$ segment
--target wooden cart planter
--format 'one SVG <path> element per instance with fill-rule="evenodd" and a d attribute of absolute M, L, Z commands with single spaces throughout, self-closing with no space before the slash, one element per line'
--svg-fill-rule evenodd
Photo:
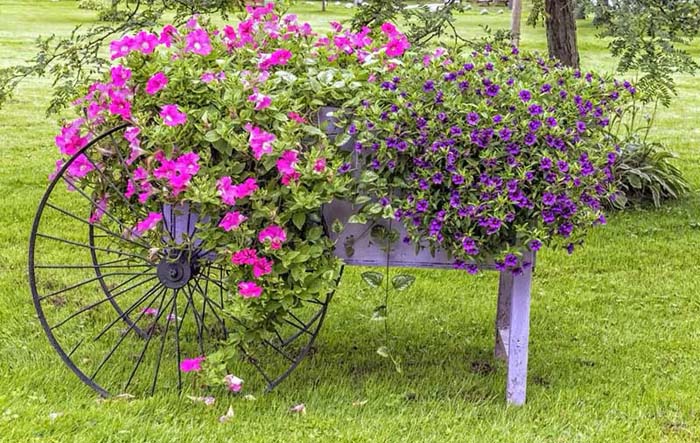
<path fill-rule="evenodd" d="M 182 375 L 178 369 L 181 361 L 189 356 L 206 354 L 215 340 L 225 337 L 235 326 L 224 321 L 225 276 L 223 270 L 212 265 L 213 252 L 203 250 L 196 236 L 199 217 L 195 209 L 186 204 L 162 206 L 163 235 L 171 238 L 176 246 L 163 250 L 142 238 L 126 235 L 124 216 L 106 207 L 103 222 L 91 222 L 90 216 L 100 204 L 94 194 L 75 185 L 67 169 L 81 156 L 91 162 L 102 179 L 116 189 L 114 178 L 97 167 L 93 160 L 106 152 L 120 153 L 114 136 L 123 136 L 124 125 L 98 136 L 63 165 L 50 183 L 41 201 L 33 223 L 29 248 L 29 282 L 39 319 L 50 342 L 67 366 L 85 383 L 103 396 L 139 389 L 153 393 L 158 385 L 182 388 Z M 496 357 L 506 359 L 508 367 L 506 398 L 510 404 L 524 404 L 527 372 L 530 290 L 532 271 L 531 265 L 520 276 L 504 271 L 500 277 L 496 326 Z M 336 253 L 347 265 L 452 268 L 452 261 L 441 250 L 432 255 L 426 248 L 416 253 L 414 246 L 398 242 L 387 250 L 372 242 L 369 233 L 372 226 L 348 223 L 357 208 L 347 202 L 336 201 L 324 207 L 323 218 L 328 228 L 338 219 L 346 227 L 340 234 L 327 230 L 336 242 Z M 260 373 L 268 390 L 274 388 L 292 372 L 309 352 L 322 325 L 332 293 L 308 301 L 311 309 L 285 320 L 287 330 L 275 329 L 275 337 L 263 339 L 261 345 L 281 362 L 266 366 L 259 356 L 244 354 L 244 359 Z M 323 108 L 319 122 L 332 137 L 340 131 L 333 123 L 332 108 Z M 401 237 L 405 232 L 404 227 L 387 220 L 374 220 L 374 225 L 397 229 Z M 177 379 L 158 375 L 167 369 L 177 371 Z M 526 252 L 524 260 L 534 264 L 534 255 Z M 353 244 L 353 254 L 346 247 L 350 238 Z M 140 210 L 126 201 L 132 211 Z"/>

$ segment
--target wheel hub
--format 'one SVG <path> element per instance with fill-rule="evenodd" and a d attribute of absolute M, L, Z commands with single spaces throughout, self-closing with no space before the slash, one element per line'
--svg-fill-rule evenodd
<path fill-rule="evenodd" d="M 196 273 L 196 268 L 194 264 L 189 261 L 188 256 L 184 251 L 177 251 L 177 253 L 171 253 L 170 257 L 166 257 L 161 260 L 157 267 L 157 275 L 161 283 L 165 286 L 172 289 L 178 289 L 184 287 L 192 278 Z"/>

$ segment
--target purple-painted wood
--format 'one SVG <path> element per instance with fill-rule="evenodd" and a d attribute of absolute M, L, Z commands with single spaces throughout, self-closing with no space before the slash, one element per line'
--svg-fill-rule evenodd
<path fill-rule="evenodd" d="M 494 357 L 506 361 L 508 353 L 507 345 L 508 346 L 510 326 L 510 306 L 511 298 L 512 278 L 506 273 L 501 272 L 499 278 L 499 284 L 496 319 Z"/>
<path fill-rule="evenodd" d="M 502 273 L 502 277 L 506 280 L 504 286 L 510 300 L 510 319 L 508 335 L 508 343 L 506 348 L 508 369 L 507 374 L 506 399 L 509 404 L 518 405 L 524 404 L 526 399 L 529 329 L 530 300 L 532 273 L 533 267 L 529 266 L 519 276 L 506 272 Z M 533 258 L 529 261 L 534 264 L 534 256 L 529 254 Z"/>

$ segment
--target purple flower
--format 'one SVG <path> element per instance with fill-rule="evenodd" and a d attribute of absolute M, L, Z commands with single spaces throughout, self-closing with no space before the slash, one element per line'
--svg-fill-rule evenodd
<path fill-rule="evenodd" d="M 528 127 L 530 131 L 534 132 L 538 130 L 542 125 L 542 121 L 536 119 L 529 122 Z"/>
<path fill-rule="evenodd" d="M 452 177 L 452 182 L 456 185 L 460 185 L 464 183 L 464 177 L 461 175 L 457 174 L 453 174 Z"/>
<path fill-rule="evenodd" d="M 523 140 L 526 145 L 531 146 L 536 143 L 537 139 L 536 135 L 533 133 L 528 133 L 524 138 L 524 140 Z"/>
<path fill-rule="evenodd" d="M 569 166 L 567 162 L 563 160 L 559 160 L 557 163 L 557 168 L 563 173 L 564 173 L 568 172 L 569 168 Z"/>
<path fill-rule="evenodd" d="M 521 100 L 521 101 L 526 102 L 530 101 L 532 99 L 532 95 L 530 91 L 525 89 L 524 89 L 519 92 L 519 96 Z"/>
<path fill-rule="evenodd" d="M 542 114 L 544 112 L 542 107 L 540 105 L 536 104 L 533 104 L 528 107 L 528 111 L 530 114 L 530 115 L 534 116 Z"/>
<path fill-rule="evenodd" d="M 509 128 L 505 127 L 500 130 L 499 129 L 498 136 L 502 141 L 506 141 L 510 140 L 512 133 L 512 132 Z M 514 154 L 512 155 L 516 155 L 518 154 Z"/>
<path fill-rule="evenodd" d="M 529 247 L 531 251 L 535 252 L 541 249 L 542 245 L 542 244 L 539 240 L 535 239 L 529 243 Z"/>
<path fill-rule="evenodd" d="M 548 93 L 551 91 L 552 87 L 550 84 L 547 83 L 543 85 L 540 90 L 543 93 Z"/>
<path fill-rule="evenodd" d="M 498 114 L 497 114 L 493 116 L 492 120 L 494 124 L 500 124 L 503 119 L 502 115 Z"/>
<path fill-rule="evenodd" d="M 427 92 L 434 90 L 434 83 L 432 80 L 428 80 L 424 83 L 423 88 L 423 89 L 426 93 Z"/>
<path fill-rule="evenodd" d="M 548 127 L 556 127 L 558 123 L 557 122 L 556 118 L 550 116 L 545 119 L 545 121 Z"/>
<path fill-rule="evenodd" d="M 344 174 L 350 171 L 351 167 L 351 164 L 346 162 L 339 167 L 338 171 L 340 174 Z"/>
<path fill-rule="evenodd" d="M 480 251 L 474 239 L 473 239 L 469 237 L 465 237 L 462 241 L 462 245 L 464 250 L 467 255 L 473 256 L 478 255 Z"/>
<path fill-rule="evenodd" d="M 577 132 L 582 133 L 586 130 L 586 126 L 585 122 L 581 121 L 577 121 L 576 124 L 576 128 Z"/>
<path fill-rule="evenodd" d="M 486 94 L 490 97 L 494 97 L 497 96 L 500 90 L 500 86 L 499 86 L 495 84 L 491 84 L 493 85 L 488 86 L 486 90 Z"/>
<path fill-rule="evenodd" d="M 504 263 L 507 267 L 511 268 L 516 267 L 518 263 L 518 259 L 516 255 L 510 253 L 505 256 Z"/>
<path fill-rule="evenodd" d="M 467 115 L 466 119 L 467 123 L 473 126 L 477 124 L 480 120 L 480 119 L 479 115 L 475 112 L 471 112 Z"/>
<path fill-rule="evenodd" d="M 428 208 L 428 201 L 424 199 L 420 200 L 419 200 L 416 205 L 416 210 L 420 212 L 425 212 Z"/>
<path fill-rule="evenodd" d="M 540 169 L 543 170 L 548 170 L 552 167 L 552 163 L 553 164 L 551 159 L 547 157 L 543 157 L 540 161 Z"/>

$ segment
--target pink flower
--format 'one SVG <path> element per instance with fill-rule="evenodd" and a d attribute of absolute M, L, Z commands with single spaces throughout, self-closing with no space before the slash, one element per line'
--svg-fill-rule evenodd
<path fill-rule="evenodd" d="M 186 36 L 186 41 L 185 52 L 193 52 L 200 55 L 205 56 L 209 55 L 211 53 L 212 49 L 209 36 L 206 30 L 200 28 L 192 31 Z"/>
<path fill-rule="evenodd" d="M 222 228 L 227 232 L 237 228 L 241 225 L 240 224 L 247 220 L 247 217 L 236 211 L 226 213 L 220 222 L 218 226 Z"/>
<path fill-rule="evenodd" d="M 207 84 L 208 84 L 216 80 L 215 74 L 212 72 L 205 72 L 200 76 L 201 81 Z"/>
<path fill-rule="evenodd" d="M 300 177 L 300 173 L 295 171 L 295 172 L 288 174 L 283 175 L 280 181 L 282 184 L 286 186 L 293 182 L 297 181 Z"/>
<path fill-rule="evenodd" d="M 253 152 L 253 156 L 258 160 L 265 154 L 269 154 L 273 152 L 272 143 L 276 141 L 276 136 L 250 124 L 246 124 L 245 129 L 250 133 L 249 144 Z"/>
<path fill-rule="evenodd" d="M 56 177 L 60 171 L 64 164 L 64 161 L 61 159 L 57 160 L 56 159 L 54 171 L 50 174 L 49 173 L 48 179 L 49 181 L 53 181 Z"/>
<path fill-rule="evenodd" d="M 252 268 L 253 274 L 255 278 L 259 278 L 272 272 L 272 268 L 273 262 L 263 257 L 259 257 L 252 265 L 254 267 Z"/>
<path fill-rule="evenodd" d="M 145 54 L 152 54 L 159 43 L 159 37 L 156 35 L 145 31 L 141 31 L 134 37 L 132 49 L 137 50 Z"/>
<path fill-rule="evenodd" d="M 81 154 L 71 163 L 67 170 L 68 174 L 73 177 L 77 178 L 81 178 L 87 175 L 91 171 L 95 169 L 94 165 L 90 161 L 84 154 Z"/>
<path fill-rule="evenodd" d="M 258 236 L 258 240 L 262 243 L 269 241 L 272 249 L 279 249 L 284 241 L 286 241 L 286 233 L 284 229 L 276 225 L 271 225 L 261 231 Z"/>
<path fill-rule="evenodd" d="M 386 46 L 386 54 L 391 57 L 400 57 L 406 50 L 410 48 L 410 44 L 405 36 L 401 35 L 401 36 L 394 38 L 390 39 Z"/>
<path fill-rule="evenodd" d="M 235 392 L 239 392 L 242 388 L 242 386 L 244 382 L 242 379 L 231 374 L 229 374 L 224 377 L 224 381 L 225 383 L 228 387 L 230 391 Z"/>
<path fill-rule="evenodd" d="M 149 316 L 154 316 L 158 314 L 158 309 L 151 307 L 147 307 L 149 308 L 144 308 L 142 311 L 143 314 Z"/>
<path fill-rule="evenodd" d="M 125 86 L 127 81 L 131 78 L 132 72 L 131 70 L 120 65 L 112 67 L 110 72 L 112 80 L 112 84 L 116 87 L 120 87 L 120 88 Z"/>
<path fill-rule="evenodd" d="M 290 111 L 287 115 L 290 119 L 298 123 L 302 124 L 306 123 L 306 119 L 301 116 L 297 113 L 292 111 Z"/>
<path fill-rule="evenodd" d="M 257 262 L 258 259 L 256 250 L 248 248 L 249 249 L 243 249 L 236 252 L 232 254 L 231 262 L 236 265 L 252 265 Z"/>
<path fill-rule="evenodd" d="M 80 136 L 81 126 L 84 122 L 82 119 L 77 119 L 62 128 L 60 134 L 55 137 L 55 142 L 61 154 L 72 156 L 85 146 L 89 140 L 87 136 L 83 137 Z"/>
<path fill-rule="evenodd" d="M 104 215 L 107 209 L 107 205 L 108 203 L 106 194 L 98 201 L 94 211 L 91 215 L 89 219 L 89 223 L 92 224 L 96 223 L 100 221 Z"/>
<path fill-rule="evenodd" d="M 248 100 L 255 103 L 255 110 L 262 110 L 270 106 L 272 101 L 271 97 L 267 96 L 256 91 L 248 97 Z"/>
<path fill-rule="evenodd" d="M 187 115 L 179 110 L 178 106 L 174 104 L 168 104 L 162 106 L 160 116 L 163 120 L 164 124 L 168 126 L 177 126 L 185 123 L 187 119 Z"/>
<path fill-rule="evenodd" d="M 201 356 L 190 359 L 185 359 L 180 362 L 180 370 L 183 372 L 197 372 L 201 370 L 201 363 L 205 360 L 205 356 Z"/>
<path fill-rule="evenodd" d="M 165 74 L 161 71 L 162 72 L 158 72 L 148 79 L 146 86 L 145 91 L 148 95 L 153 95 L 162 89 L 167 85 L 169 80 Z"/>
<path fill-rule="evenodd" d="M 289 50 L 285 49 L 278 49 L 270 54 L 262 54 L 261 60 L 258 67 L 262 70 L 266 70 L 273 66 L 278 65 L 286 65 L 292 56 L 292 54 Z"/>
<path fill-rule="evenodd" d="M 162 219 L 162 215 L 157 212 L 150 212 L 147 217 L 143 220 L 137 223 L 137 225 L 134 231 L 135 235 L 140 235 L 149 230 L 155 227 Z"/>
<path fill-rule="evenodd" d="M 169 24 L 164 26 L 161 33 L 159 38 L 159 42 L 167 47 L 170 47 L 172 43 L 173 37 L 177 35 L 178 33 L 177 29 L 173 25 Z"/>
<path fill-rule="evenodd" d="M 125 36 L 119 40 L 115 40 L 110 43 L 110 52 L 112 60 L 128 55 L 134 47 L 134 38 L 130 36 Z"/>
<path fill-rule="evenodd" d="M 257 181 L 253 178 L 249 178 L 239 185 L 232 185 L 232 181 L 230 177 L 226 176 L 217 181 L 217 192 L 219 196 L 221 196 L 223 202 L 229 205 L 234 205 L 236 200 L 247 197 L 258 189 Z"/>
<path fill-rule="evenodd" d="M 114 115 L 119 115 L 125 120 L 129 120 L 131 117 L 131 103 L 124 98 L 120 97 L 114 97 L 109 106 L 109 112 Z"/>
<path fill-rule="evenodd" d="M 132 41 L 132 50 L 141 52 L 143 54 L 152 54 L 160 42 L 158 36 L 145 31 L 141 31 L 136 35 Z"/>
<path fill-rule="evenodd" d="M 381 31 L 388 37 L 392 37 L 400 33 L 398 31 L 397 28 L 393 24 L 389 22 L 386 22 L 381 25 Z"/>
<path fill-rule="evenodd" d="M 294 150 L 285 150 L 277 161 L 276 165 L 279 172 L 284 175 L 291 174 L 295 172 L 295 167 L 298 160 L 298 151 Z"/>
<path fill-rule="evenodd" d="M 326 159 L 324 158 L 320 158 L 315 161 L 313 170 L 318 173 L 325 171 L 326 167 Z"/>
<path fill-rule="evenodd" d="M 174 195 L 176 196 L 186 189 L 189 185 L 192 177 L 198 172 L 200 167 L 198 163 L 199 159 L 199 155 L 193 152 L 184 154 L 174 160 L 167 160 L 161 150 L 153 157 L 162 164 L 152 172 L 155 178 L 167 180 L 169 185 L 172 190 Z"/>
<path fill-rule="evenodd" d="M 242 281 L 244 282 L 239 282 L 238 287 L 239 294 L 244 298 L 259 298 L 262 292 L 262 287 L 258 286 L 255 282 Z"/>

